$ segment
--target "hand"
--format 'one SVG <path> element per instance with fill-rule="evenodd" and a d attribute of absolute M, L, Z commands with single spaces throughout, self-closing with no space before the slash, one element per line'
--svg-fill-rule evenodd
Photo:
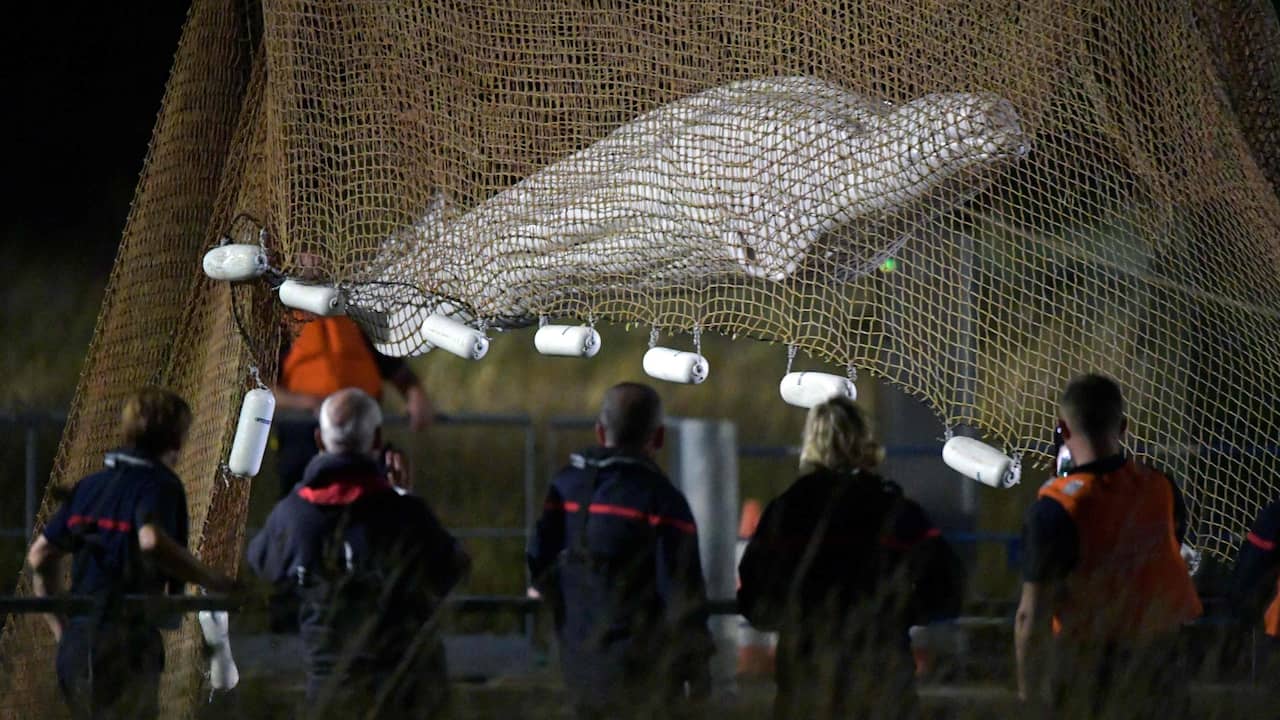
<path fill-rule="evenodd" d="M 406 455 L 397 450 L 388 449 L 384 451 L 383 459 L 387 479 L 391 485 L 407 493 L 413 491 L 413 477 L 411 463 Z"/>
<path fill-rule="evenodd" d="M 405 392 L 406 411 L 408 416 L 410 429 L 415 432 L 420 431 L 431 425 L 434 419 L 434 409 L 424 390 L 419 385 L 412 385 Z"/>

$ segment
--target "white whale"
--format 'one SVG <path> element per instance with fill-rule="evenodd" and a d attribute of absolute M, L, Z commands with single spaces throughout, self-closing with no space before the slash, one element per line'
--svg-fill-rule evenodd
<path fill-rule="evenodd" d="M 441 312 L 503 328 L 534 323 L 540 307 L 567 296 L 614 288 L 626 290 L 701 287 L 709 280 L 735 275 L 775 282 L 790 278 L 806 263 L 844 263 L 831 276 L 846 279 L 871 270 L 907 237 L 884 228 L 921 221 L 982 186 L 994 167 L 1025 154 L 1029 145 L 1013 105 L 999 96 L 976 93 L 930 94 L 902 104 L 874 101 L 813 77 L 793 76 L 749 80 L 711 89 L 673 102 L 620 127 L 601 140 L 537 172 L 463 214 L 439 202 L 418 223 L 385 242 L 362 278 L 348 288 L 351 314 L 367 328 L 382 352 L 410 356 L 431 349 L 418 331 L 427 314 Z M 874 248 L 852 254 L 838 244 L 850 232 L 875 236 Z M 814 252 L 821 239 L 835 237 L 822 252 Z"/>

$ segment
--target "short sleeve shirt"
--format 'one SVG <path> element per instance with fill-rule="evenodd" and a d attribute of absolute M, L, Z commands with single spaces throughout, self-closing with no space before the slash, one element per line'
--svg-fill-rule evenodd
<path fill-rule="evenodd" d="M 176 475 L 161 463 L 132 452 L 116 452 L 108 455 L 105 469 L 81 480 L 73 490 L 71 496 L 50 519 L 42 533 L 50 543 L 74 556 L 71 587 L 72 594 L 131 593 L 163 592 L 170 579 L 158 575 L 141 561 L 136 531 L 144 525 L 153 524 L 184 547 L 188 539 L 188 516 L 184 489 Z"/>

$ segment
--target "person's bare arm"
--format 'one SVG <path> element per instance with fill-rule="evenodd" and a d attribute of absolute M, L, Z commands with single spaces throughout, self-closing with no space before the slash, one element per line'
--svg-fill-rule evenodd
<path fill-rule="evenodd" d="M 1017 666 L 1018 695 L 1022 701 L 1041 701 L 1040 693 L 1044 683 L 1044 671 L 1048 642 L 1051 633 L 1052 601 L 1054 589 L 1047 583 L 1023 582 L 1019 606 L 1015 618 L 1015 651 Z"/>
<path fill-rule="evenodd" d="M 39 535 L 27 554 L 27 562 L 32 571 L 32 584 L 33 596 L 41 598 L 56 595 L 61 592 L 61 570 L 58 563 L 67 553 L 48 541 L 44 535 Z M 47 613 L 42 616 L 52 632 L 56 641 L 60 641 L 66 622 L 65 616 L 59 613 Z"/>
<path fill-rule="evenodd" d="M 416 374 L 407 365 L 400 368 L 388 381 L 396 387 L 405 400 L 406 412 L 409 418 L 410 430 L 417 431 L 424 429 L 433 422 L 435 411 L 432 403 Z"/>
<path fill-rule="evenodd" d="M 215 592 L 230 592 L 237 586 L 234 580 L 213 569 L 195 557 L 184 547 L 175 541 L 159 527 L 153 524 L 147 524 L 138 529 L 138 538 L 139 546 L 144 555 L 153 561 L 162 573 L 181 581 L 200 585 Z"/>

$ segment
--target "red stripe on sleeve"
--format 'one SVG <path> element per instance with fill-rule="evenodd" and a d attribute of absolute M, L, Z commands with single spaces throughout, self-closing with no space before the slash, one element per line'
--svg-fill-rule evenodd
<path fill-rule="evenodd" d="M 71 515 L 66 524 L 70 527 L 81 525 L 94 525 L 105 530 L 129 533 L 132 529 L 132 524 L 127 521 L 116 520 L 108 518 L 97 518 L 79 515 Z"/>
<path fill-rule="evenodd" d="M 1276 548 L 1276 542 L 1273 540 L 1268 540 L 1250 531 L 1247 536 L 1247 541 L 1265 551 L 1270 552 Z"/>

